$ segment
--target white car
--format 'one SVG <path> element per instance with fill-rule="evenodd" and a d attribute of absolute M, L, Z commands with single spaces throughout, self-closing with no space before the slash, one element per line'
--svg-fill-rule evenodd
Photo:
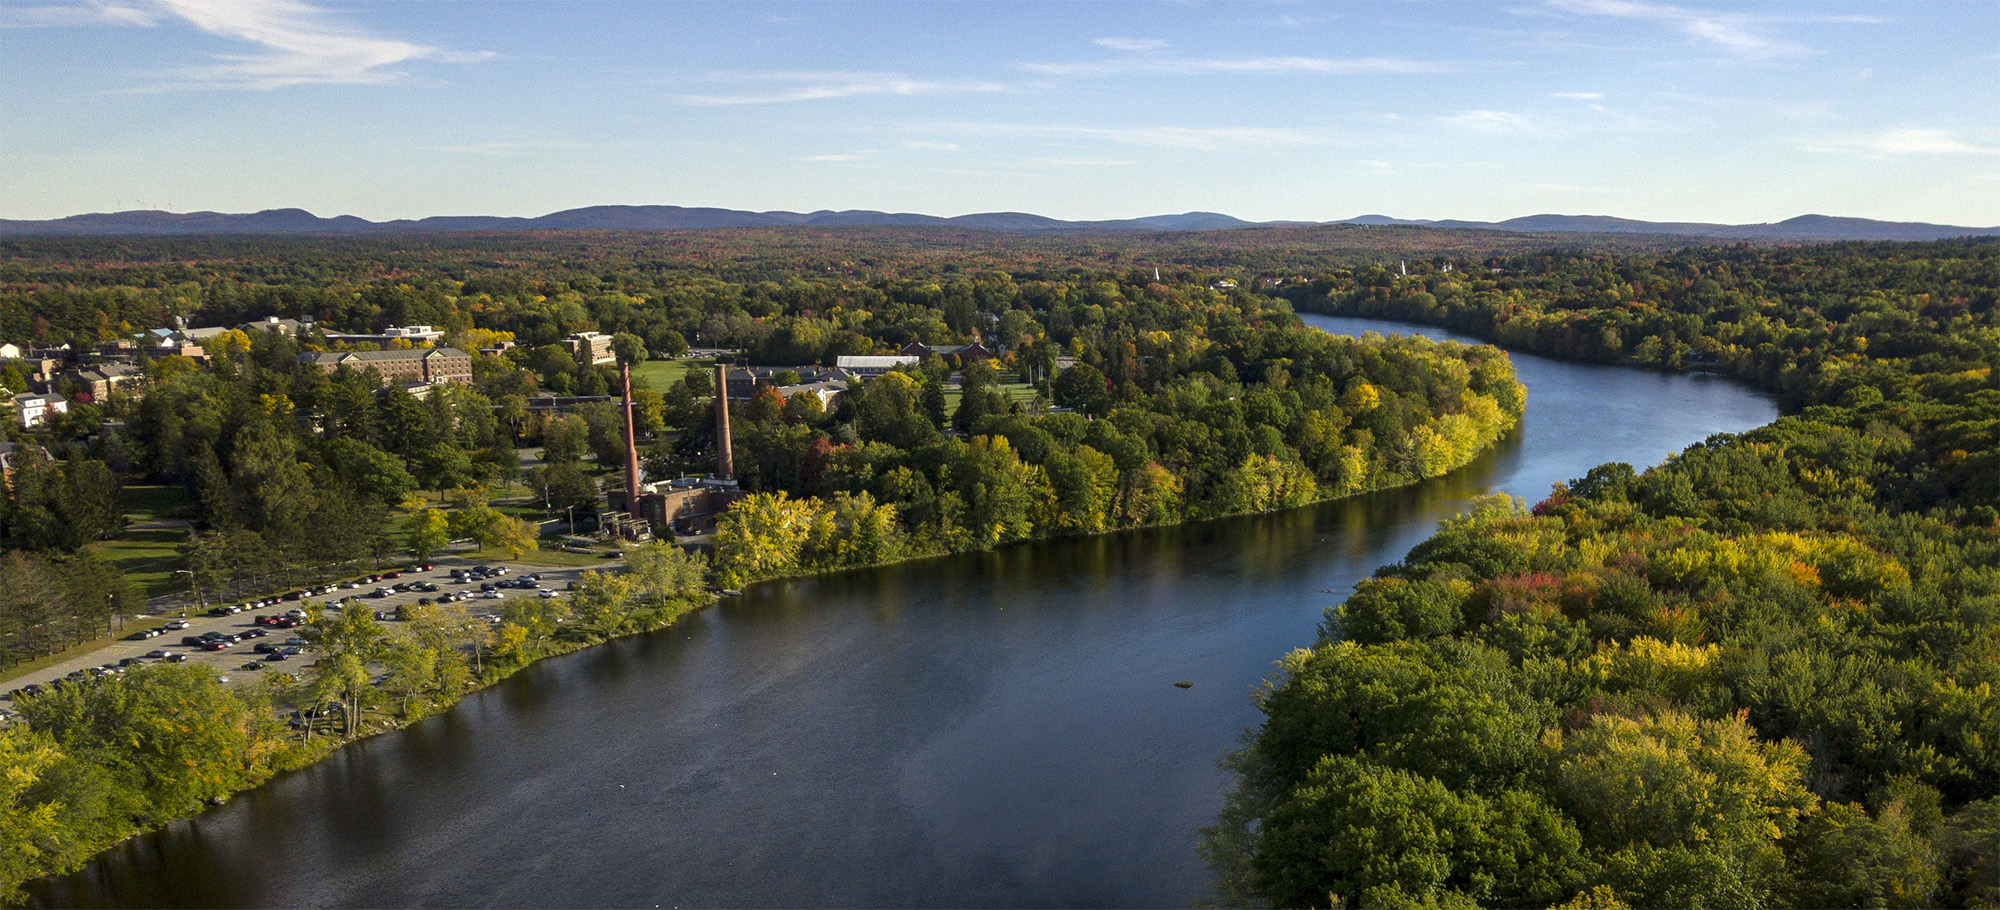
<path fill-rule="evenodd" d="M 558 597 L 560 592 L 552 589 L 543 589 L 539 591 L 539 595 L 541 598 L 548 599 Z"/>
<path fill-rule="evenodd" d="M 487 599 L 504 599 L 504 593 L 498 590 L 492 590 L 484 593 L 482 596 Z"/>

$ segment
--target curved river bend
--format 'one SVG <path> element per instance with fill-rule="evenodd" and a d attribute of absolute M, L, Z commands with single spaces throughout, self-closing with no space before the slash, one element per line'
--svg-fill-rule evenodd
<path fill-rule="evenodd" d="M 1607 460 L 1645 466 L 1713 433 L 1746 430 L 1776 419 L 1773 400 L 1725 379 L 1565 363 L 1513 353 L 1530 401 L 1521 431 L 1469 467 L 1418 486 L 1277 514 L 1054 542 L 761 586 L 663 631 L 542 663 L 407 730 L 364 741 L 194 819 L 112 849 L 80 873 L 35 886 L 37 904 L 95 906 L 885 906 L 1186 906 L 1204 898 L 1209 877 L 1194 848 L 1231 782 L 1217 762 L 1259 718 L 1248 696 L 1286 651 L 1312 643 L 1322 611 L 1378 566 L 1396 560 L 1473 496 L 1499 489 L 1531 500 Z M 1307 323 L 1337 333 L 1400 331 L 1454 337 L 1427 327 L 1307 315 Z"/>

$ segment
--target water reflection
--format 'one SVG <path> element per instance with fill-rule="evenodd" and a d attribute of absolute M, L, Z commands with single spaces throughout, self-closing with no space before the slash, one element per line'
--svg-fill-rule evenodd
<path fill-rule="evenodd" d="M 81 873 L 36 886 L 38 904 L 92 906 L 1170 906 L 1198 901 L 1208 879 L 1193 849 L 1197 830 L 1212 820 L 1229 779 L 1215 763 L 1258 718 L 1247 696 L 1284 652 L 1312 641 L 1323 610 L 1379 565 L 1395 561 L 1470 498 L 1497 489 L 1538 500 L 1550 486 L 1612 459 L 1643 465 L 1712 433 L 1761 425 L 1776 416 L 1770 400 L 1724 381 L 1514 357 L 1531 402 L 1521 430 L 1463 470 L 1423 484 L 1295 511 L 1063 541 L 763 585 L 661 632 L 546 662 L 407 731 L 375 739 L 187 822 L 110 851 Z M 1308 317 L 1330 331 L 1383 324 Z"/>

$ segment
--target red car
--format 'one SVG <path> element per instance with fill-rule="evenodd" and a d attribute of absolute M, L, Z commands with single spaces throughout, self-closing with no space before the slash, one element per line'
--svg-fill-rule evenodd
<path fill-rule="evenodd" d="M 208 651 L 220 651 L 225 650 L 230 647 L 230 643 L 225 641 L 217 640 L 211 640 L 201 644 L 201 650 Z"/>

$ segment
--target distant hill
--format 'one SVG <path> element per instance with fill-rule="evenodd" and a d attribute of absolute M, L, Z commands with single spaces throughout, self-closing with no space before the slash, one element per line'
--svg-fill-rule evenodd
<path fill-rule="evenodd" d="M 157 211 L 86 214 L 41 221 L 0 219 L 0 236 L 70 236 L 266 234 L 327 235 L 514 231 L 521 230 L 627 230 L 650 231 L 781 226 L 934 226 L 1011 233 L 1174 232 L 1316 224 L 1312 222 L 1250 222 L 1219 213 L 1199 212 L 1104 221 L 1065 221 L 1027 213 L 999 212 L 948 217 L 872 211 L 756 212 L 715 208 L 605 205 L 567 210 L 533 218 L 489 216 L 446 216 L 374 222 L 352 216 L 320 217 L 301 209 L 277 209 L 248 214 L 198 212 L 181 214 Z M 1807 215 L 1772 224 L 1659 223 L 1612 217 L 1539 214 L 1496 222 L 1411 220 L 1373 214 L 1320 223 L 1501 231 L 1514 233 L 1662 235 L 1704 239 L 1813 242 L 1848 240 L 1921 241 L 1970 236 L 2000 236 L 2000 227 L 1969 227 Z"/>

